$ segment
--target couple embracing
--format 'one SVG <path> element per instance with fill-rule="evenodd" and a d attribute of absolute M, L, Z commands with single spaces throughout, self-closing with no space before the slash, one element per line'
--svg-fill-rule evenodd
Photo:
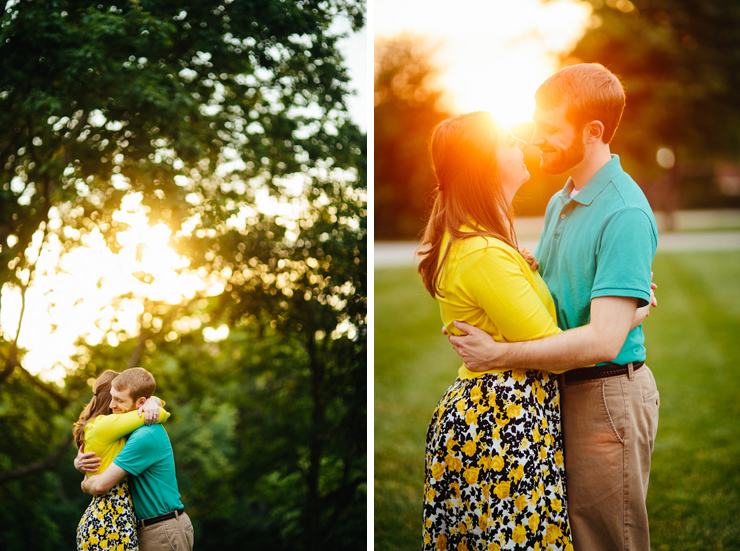
<path fill-rule="evenodd" d="M 104 371 L 94 382 L 92 400 L 87 404 L 74 428 L 74 435 L 79 451 L 74 467 L 87 475 L 81 484 L 82 490 L 94 496 L 77 526 L 77 551 L 162 551 L 166 550 L 193 551 L 193 527 L 180 499 L 176 477 L 173 450 L 168 436 L 162 425 L 169 416 L 161 401 L 154 394 L 156 383 L 151 373 L 138 367 L 118 373 L 111 370 Z"/>
<path fill-rule="evenodd" d="M 559 70 L 537 89 L 532 145 L 541 149 L 541 167 L 545 173 L 570 175 L 565 187 L 550 199 L 539 244 L 534 255 L 518 246 L 512 218 L 512 200 L 519 187 L 530 178 L 521 153 L 526 144 L 495 124 L 488 113 L 478 112 L 446 120 L 435 129 L 430 146 L 438 190 L 420 248 L 419 271 L 426 288 L 439 303 L 446 333 L 464 363 L 434 412 L 427 434 L 423 531 L 425 550 L 648 550 L 650 545 L 646 504 L 650 459 L 657 430 L 659 399 L 655 379 L 647 366 L 642 323 L 654 301 L 651 266 L 657 245 L 657 228 L 651 208 L 637 184 L 624 171 L 609 147 L 625 106 L 625 92 L 618 78 L 600 64 L 579 64 Z"/>

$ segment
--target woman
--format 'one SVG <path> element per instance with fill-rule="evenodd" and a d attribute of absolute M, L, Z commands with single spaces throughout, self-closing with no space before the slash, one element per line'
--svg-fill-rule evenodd
<path fill-rule="evenodd" d="M 427 434 L 424 504 L 424 549 L 498 550 L 503 549 L 572 549 L 566 505 L 557 380 L 546 371 L 514 371 L 474 373 L 463 367 L 435 410 Z M 434 131 L 431 147 L 433 167 L 439 188 L 421 246 L 419 270 L 428 292 L 438 300 L 447 332 L 459 334 L 452 320 L 462 320 L 482 329 L 498 341 L 519 341 L 546 337 L 558 332 L 553 301 L 537 270 L 537 259 L 517 247 L 511 204 L 519 187 L 530 178 L 521 153 L 525 143 L 495 125 L 489 113 L 477 112 L 444 121 Z"/>
<path fill-rule="evenodd" d="M 84 447 L 85 452 L 93 452 L 102 460 L 97 474 L 101 473 L 109 466 L 125 444 L 125 436 L 144 425 L 145 419 L 136 411 L 120 414 L 110 414 L 111 393 L 111 381 L 120 374 L 108 369 L 96 379 L 93 388 L 93 398 L 84 409 L 74 427 L 73 433 L 78 448 Z M 105 494 L 94 497 L 80 520 L 77 531 L 77 551 L 94 551 L 114 548 L 118 551 L 138 551 L 135 516 L 127 479 L 125 478 Z M 159 422 L 164 422 L 169 417 L 169 413 L 160 408 Z"/>

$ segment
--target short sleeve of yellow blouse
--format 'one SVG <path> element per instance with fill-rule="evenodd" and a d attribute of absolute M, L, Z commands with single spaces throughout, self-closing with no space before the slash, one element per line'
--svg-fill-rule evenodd
<path fill-rule="evenodd" d="M 440 293 L 437 299 L 440 305 L 441 315 L 448 332 L 456 334 L 461 333 L 451 324 L 455 320 L 464 321 L 489 333 L 498 342 L 511 342 L 543 338 L 560 332 L 557 326 L 554 302 L 544 282 L 537 272 L 533 272 L 518 252 L 502 241 L 488 237 L 471 237 L 454 242 L 451 248 L 440 278 Z M 462 366 L 459 372 L 460 378 L 470 378 L 481 374 L 468 371 Z M 447 247 L 444 242 L 442 252 Z"/>

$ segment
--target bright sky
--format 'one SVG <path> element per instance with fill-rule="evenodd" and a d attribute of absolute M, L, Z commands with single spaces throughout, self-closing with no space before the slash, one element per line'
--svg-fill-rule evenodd
<path fill-rule="evenodd" d="M 168 245 L 172 231 L 162 224 L 150 226 L 140 203 L 142 194 L 132 193 L 125 197 L 121 210 L 113 215 L 116 219 L 127 224 L 129 228 L 118 233 L 116 238 L 122 249 L 115 255 L 106 246 L 102 235 L 96 231 L 82 238 L 84 245 L 62 256 L 60 242 L 53 236 L 39 258 L 34 282 L 27 294 L 26 306 L 18 345 L 30 351 L 24 356 L 23 365 L 28 371 L 50 381 L 60 381 L 65 375 L 65 370 L 74 366 L 69 357 L 76 353 L 74 342 L 81 335 L 89 345 L 99 344 L 105 337 L 110 345 L 118 345 L 116 333 L 129 337 L 138 335 L 138 316 L 144 312 L 144 299 L 171 304 L 177 304 L 194 297 L 197 291 L 212 295 L 223 291 L 223 284 L 216 277 L 206 278 L 204 271 L 200 273 L 187 269 L 189 261 L 177 255 Z M 0 323 L 7 340 L 15 336 L 21 301 L 19 291 L 5 288 L 2 295 Z M 179 321 L 178 329 L 182 331 L 203 330 L 204 337 L 216 340 L 226 337 L 222 328 L 203 327 L 203 320 L 186 318 Z M 62 225 L 58 213 L 52 210 L 50 226 L 58 228 Z M 31 257 L 36 258 L 41 235 L 37 232 Z M 167 334 L 164 339 L 176 339 L 177 335 Z M 111 368 L 125 369 L 125 365 Z"/>
<path fill-rule="evenodd" d="M 369 95 L 367 73 L 368 40 L 367 25 L 360 32 L 352 35 L 340 43 L 340 48 L 343 52 L 352 82 L 352 86 L 356 94 L 349 98 L 349 108 L 351 117 L 363 131 L 367 131 Z"/>
<path fill-rule="evenodd" d="M 189 261 L 177 255 L 169 246 L 172 230 L 161 224 L 151 227 L 140 204 L 141 195 L 133 192 L 125 198 L 122 209 L 113 216 L 129 225 L 129 229 L 118 234 L 117 239 L 122 248 L 118 254 L 113 254 L 106 246 L 100 232 L 84 237 L 84 246 L 62 256 L 60 243 L 54 237 L 41 253 L 33 285 L 27 293 L 25 311 L 18 345 L 28 351 L 23 360 L 23 367 L 49 381 L 62 381 L 67 370 L 74 367 L 70 357 L 76 353 L 74 342 L 80 335 L 92 346 L 106 339 L 111 346 L 118 344 L 116 333 L 128 338 L 138 335 L 138 317 L 144 310 L 144 299 L 176 304 L 193 297 L 196 293 L 219 294 L 224 285 L 217 275 L 207 278 L 204 270 L 199 273 L 188 268 Z M 365 28 L 339 43 L 356 94 L 349 99 L 350 116 L 363 130 L 367 129 L 369 91 L 367 83 L 368 35 Z M 6 287 L 0 298 L 0 328 L 8 341 L 15 336 L 21 303 L 20 292 Z M 209 327 L 205 321 L 195 317 L 178 320 L 178 331 L 202 330 L 205 340 L 219 341 L 228 335 L 228 326 Z M 290 218 L 295 216 L 296 200 L 277 203 L 261 189 L 257 197 L 257 207 L 264 212 Z M 300 177 L 286 183 L 286 196 L 300 197 L 303 183 Z M 338 32 L 349 30 L 347 21 L 337 20 Z M 57 214 L 52 213 L 51 225 L 58 228 L 62 225 Z M 37 239 L 32 255 L 38 255 L 39 233 Z M 177 335 L 169 334 L 164 339 L 175 339 Z M 58 265 L 62 270 L 55 274 Z M 127 366 L 110 366 L 121 369 Z"/>
<path fill-rule="evenodd" d="M 571 48 L 583 34 L 591 14 L 589 4 L 575 0 L 554 0 L 546 3 L 540 0 L 405 0 L 374 0 L 374 33 L 376 37 L 388 37 L 405 32 L 428 36 L 430 44 L 440 44 L 436 60 L 443 72 L 439 85 L 451 93 L 454 113 L 486 109 L 504 124 L 513 125 L 531 120 L 534 103 L 534 92 L 541 82 L 558 69 L 558 54 Z"/>

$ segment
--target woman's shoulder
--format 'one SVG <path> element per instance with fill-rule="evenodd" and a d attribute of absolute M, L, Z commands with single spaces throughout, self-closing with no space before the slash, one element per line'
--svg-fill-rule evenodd
<path fill-rule="evenodd" d="M 85 428 L 87 429 L 89 427 L 93 427 L 98 424 L 99 424 L 106 419 L 110 417 L 110 415 L 115 415 L 113 414 L 100 414 L 88 421 Z"/>
<path fill-rule="evenodd" d="M 481 252 L 488 252 L 501 255 L 508 256 L 512 254 L 516 254 L 516 252 L 511 246 L 500 239 L 492 236 L 473 235 L 466 237 L 456 240 L 455 247 L 458 252 L 461 256 Z"/>
<path fill-rule="evenodd" d="M 105 417 L 104 415 L 99 415 L 94 418 L 90 420 L 86 423 L 84 427 L 83 432 L 86 438 L 90 436 L 94 431 L 96 426 L 99 426 L 99 421 Z"/>

